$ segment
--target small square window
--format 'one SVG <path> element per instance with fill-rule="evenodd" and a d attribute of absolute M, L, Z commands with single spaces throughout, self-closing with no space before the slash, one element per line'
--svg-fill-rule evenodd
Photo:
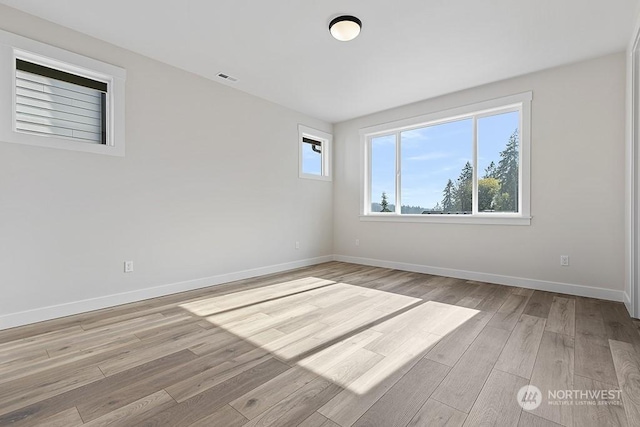
<path fill-rule="evenodd" d="M 330 180 L 330 147 L 332 136 L 324 132 L 299 125 L 299 177 L 304 178 L 323 180 Z"/>

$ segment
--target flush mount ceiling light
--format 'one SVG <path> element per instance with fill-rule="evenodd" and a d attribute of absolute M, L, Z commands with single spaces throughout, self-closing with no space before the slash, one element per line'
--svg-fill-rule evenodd
<path fill-rule="evenodd" d="M 334 38 L 340 41 L 348 41 L 352 40 L 358 36 L 361 30 L 362 24 L 361 20 L 353 16 L 348 15 L 344 15 L 334 18 L 329 24 L 329 31 Z"/>

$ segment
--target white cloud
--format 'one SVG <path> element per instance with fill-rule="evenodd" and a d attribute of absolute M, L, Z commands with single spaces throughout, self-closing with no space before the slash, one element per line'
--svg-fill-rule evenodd
<path fill-rule="evenodd" d="M 409 157 L 405 160 L 418 161 L 427 161 L 439 159 L 447 158 L 451 156 L 451 153 L 441 151 L 437 151 Z"/>
<path fill-rule="evenodd" d="M 421 129 L 416 129 L 402 132 L 402 138 L 403 142 L 406 140 L 411 140 L 416 139 L 423 140 L 427 140 L 432 139 L 426 135 L 426 130 L 429 128 L 419 128 Z"/>

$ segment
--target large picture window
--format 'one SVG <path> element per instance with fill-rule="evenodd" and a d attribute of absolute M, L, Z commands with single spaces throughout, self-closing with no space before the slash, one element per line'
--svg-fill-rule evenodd
<path fill-rule="evenodd" d="M 362 130 L 365 159 L 362 216 L 364 220 L 395 220 L 449 222 L 530 224 L 529 193 L 529 164 L 530 102 L 533 96 L 530 92 L 433 114 L 368 128 Z"/>

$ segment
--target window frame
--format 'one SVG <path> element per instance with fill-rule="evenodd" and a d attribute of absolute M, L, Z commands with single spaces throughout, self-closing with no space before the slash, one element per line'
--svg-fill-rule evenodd
<path fill-rule="evenodd" d="M 299 123 L 298 128 L 299 174 L 299 178 L 326 181 L 331 181 L 331 148 L 333 136 L 331 134 L 300 124 Z M 303 172 L 303 144 L 308 143 L 303 141 L 304 137 L 321 143 L 321 174 L 317 175 Z"/>
<path fill-rule="evenodd" d="M 126 71 L 119 67 L 4 31 L 0 30 L 0 63 L 4 64 L 0 69 L 0 143 L 4 142 L 123 157 L 125 153 L 125 91 Z M 16 60 L 21 60 L 107 84 L 106 105 L 105 115 L 107 137 L 104 145 L 84 142 L 75 138 L 56 135 L 45 135 L 17 129 L 16 112 Z"/>
<path fill-rule="evenodd" d="M 372 126 L 360 129 L 361 160 L 361 179 L 360 221 L 450 223 L 517 225 L 530 225 L 530 166 L 531 106 L 533 95 L 531 91 L 521 93 L 396 121 Z M 472 138 L 473 194 L 473 214 L 401 214 L 401 132 L 462 120 L 470 118 L 473 120 Z M 477 166 L 478 160 L 477 121 L 481 118 L 514 111 L 520 111 L 519 138 L 519 187 L 518 213 L 501 212 L 478 212 L 478 170 Z M 371 139 L 395 134 L 396 151 L 395 186 L 395 211 L 387 213 L 371 212 Z"/>

